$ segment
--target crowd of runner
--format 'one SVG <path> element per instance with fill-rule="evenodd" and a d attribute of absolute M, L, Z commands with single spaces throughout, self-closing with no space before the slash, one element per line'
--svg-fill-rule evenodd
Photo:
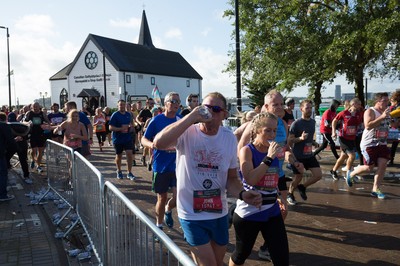
<path fill-rule="evenodd" d="M 295 190 L 303 200 L 307 200 L 307 188 L 321 179 L 322 175 L 318 154 L 328 146 L 337 161 L 330 172 L 333 179 L 338 181 L 340 168 L 345 171 L 344 177 L 348 186 L 353 186 L 354 179 L 366 172 L 375 172 L 371 195 L 379 199 L 387 197 L 380 189 L 387 165 L 393 165 L 398 143 L 398 135 L 391 139 L 391 132 L 399 130 L 400 102 L 400 90 L 394 91 L 390 96 L 386 93 L 375 93 L 372 107 L 363 107 L 359 99 L 355 98 L 348 102 L 343 111 L 337 112 L 340 102 L 333 99 L 329 109 L 322 114 L 319 130 L 323 137 L 322 144 L 315 141 L 316 122 L 313 117 L 311 100 L 300 101 L 301 118 L 295 119 L 293 113 L 295 102 L 293 98 L 284 99 L 280 92 L 273 90 L 266 94 L 262 106 L 245 115 L 241 126 L 233 132 L 221 124 L 229 115 L 226 98 L 218 92 L 207 94 L 200 103 L 199 95 L 190 94 L 186 101 L 186 108 L 182 107 L 179 93 L 171 92 L 165 96 L 164 107 L 156 106 L 152 98 L 147 99 L 144 108 L 141 101 L 129 103 L 119 99 L 117 109 L 113 114 L 108 106 L 91 111 L 86 109 L 78 110 L 75 102 L 66 102 L 62 109 L 55 102 L 49 112 L 36 102 L 17 111 L 8 112 L 5 107 L 0 114 L 0 121 L 5 122 L 22 123 L 30 129 L 28 134 L 19 134 L 1 124 L 0 149 L 6 151 L 1 156 L 0 200 L 5 201 L 13 198 L 6 192 L 7 168 L 11 168 L 10 159 L 17 152 L 23 173 L 24 181 L 28 184 L 34 183 L 29 171 L 42 172 L 42 158 L 47 139 L 61 143 L 89 158 L 95 146 L 102 152 L 105 145 L 112 146 L 115 152 L 116 178 L 136 180 L 133 166 L 137 166 L 134 153 L 141 151 L 140 162 L 152 172 L 152 189 L 157 195 L 155 224 L 162 230 L 164 224 L 171 228 L 174 224 L 172 209 L 177 208 L 178 218 L 195 262 L 200 265 L 222 265 L 228 241 L 230 223 L 234 225 L 236 236 L 235 250 L 230 258 L 229 265 L 242 265 L 250 254 L 260 231 L 265 241 L 259 251 L 260 258 L 271 260 L 276 265 L 289 265 L 289 247 L 284 221 L 288 212 L 287 205 L 296 205 Z M 238 197 L 237 202 L 228 209 L 227 196 Z M 292 172 L 293 179 L 285 176 L 284 165 Z M 124 152 L 126 157 L 126 171 L 124 176 L 122 159 Z M 306 170 L 311 171 L 311 177 L 303 179 Z M 338 139 L 340 146 L 340 156 L 334 141 Z M 354 167 L 357 155 L 359 159 L 359 165 Z M 97 144 L 93 145 L 93 135 L 97 140 Z M 392 144 L 388 148 L 388 138 Z"/>

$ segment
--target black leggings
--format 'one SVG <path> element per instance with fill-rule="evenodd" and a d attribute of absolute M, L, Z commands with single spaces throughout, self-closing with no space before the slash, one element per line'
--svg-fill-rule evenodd
<path fill-rule="evenodd" d="M 233 217 L 233 223 L 235 228 L 236 238 L 236 245 L 235 250 L 230 257 L 235 264 L 242 265 L 251 253 L 259 232 L 261 232 L 264 239 L 266 240 L 268 249 L 270 253 L 272 261 L 274 265 L 289 265 L 289 253 L 288 240 L 284 223 L 281 215 L 271 217 L 268 221 L 264 222 L 250 221 L 243 219 L 235 213 Z"/>
<path fill-rule="evenodd" d="M 103 144 L 105 141 L 107 132 L 106 134 L 105 130 L 104 132 L 96 132 L 96 134 L 98 141 L 99 144 Z"/>
<path fill-rule="evenodd" d="M 331 150 L 335 158 L 338 159 L 339 157 L 339 156 L 336 150 L 336 145 L 333 139 L 332 138 L 331 133 L 322 133 L 323 137 L 323 142 L 321 146 L 317 149 L 315 150 L 314 155 L 315 156 L 317 155 L 327 147 L 328 143 L 329 143 Z"/>

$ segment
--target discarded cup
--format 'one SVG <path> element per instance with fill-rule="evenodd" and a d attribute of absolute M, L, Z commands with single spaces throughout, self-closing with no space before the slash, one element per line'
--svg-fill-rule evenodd
<path fill-rule="evenodd" d="M 91 257 L 91 253 L 89 252 L 83 252 L 79 254 L 78 255 L 77 257 L 79 261 L 86 260 L 86 259 L 90 259 Z"/>
<path fill-rule="evenodd" d="M 58 231 L 60 232 L 56 232 L 55 234 L 55 238 L 59 239 L 64 238 L 64 232 Z"/>
<path fill-rule="evenodd" d="M 68 255 L 71 257 L 75 257 L 80 253 L 83 251 L 80 249 L 74 249 L 72 250 L 68 250 Z"/>

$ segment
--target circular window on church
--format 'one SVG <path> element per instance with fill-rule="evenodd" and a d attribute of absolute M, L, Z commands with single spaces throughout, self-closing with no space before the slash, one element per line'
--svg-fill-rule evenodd
<path fill-rule="evenodd" d="M 85 64 L 87 68 L 92 70 L 92 69 L 96 68 L 96 67 L 98 63 L 98 58 L 96 53 L 92 51 L 91 51 L 87 53 L 85 57 Z"/>

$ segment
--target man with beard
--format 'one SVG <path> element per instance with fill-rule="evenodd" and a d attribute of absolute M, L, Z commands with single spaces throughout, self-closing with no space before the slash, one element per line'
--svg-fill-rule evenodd
<path fill-rule="evenodd" d="M 287 196 L 287 200 L 290 205 L 295 205 L 296 201 L 293 192 L 297 187 L 303 200 L 307 200 L 306 188 L 320 180 L 322 176 L 322 172 L 320 166 L 313 153 L 313 146 L 320 146 L 314 141 L 315 125 L 315 120 L 311 118 L 312 112 L 312 102 L 309 100 L 303 100 L 300 105 L 300 109 L 302 113 L 302 117 L 293 122 L 290 128 L 288 142 L 291 147 L 292 145 L 292 150 L 297 160 L 303 164 L 305 169 L 311 171 L 312 177 L 301 184 L 300 183 L 303 177 L 303 173 L 293 166 L 294 179 L 289 186 L 289 192 Z"/>

